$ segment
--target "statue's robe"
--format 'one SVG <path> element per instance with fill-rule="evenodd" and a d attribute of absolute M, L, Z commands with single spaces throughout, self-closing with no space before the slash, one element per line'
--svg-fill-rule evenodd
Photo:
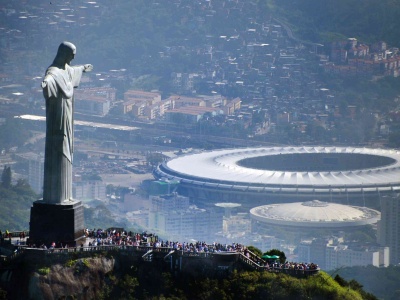
<path fill-rule="evenodd" d="M 47 70 L 42 86 L 44 95 L 46 102 L 46 131 L 45 154 L 43 200 L 47 203 L 58 204 L 64 201 L 72 199 L 72 172 L 73 150 L 73 117 L 74 95 L 74 88 L 78 86 L 82 75 L 83 70 L 83 66 L 70 66 L 66 63 L 65 70 L 51 65 Z"/>

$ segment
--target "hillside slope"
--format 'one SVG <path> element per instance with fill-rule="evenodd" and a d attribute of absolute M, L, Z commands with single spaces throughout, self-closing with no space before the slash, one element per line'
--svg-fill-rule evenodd
<path fill-rule="evenodd" d="M 157 261 L 150 263 L 137 258 L 133 258 L 117 251 L 105 253 L 83 258 L 67 256 L 48 256 L 44 259 L 23 260 L 8 271 L 1 271 L 2 287 L 7 289 L 7 296 L 13 299 L 124 299 L 259 299 L 333 299 L 346 299 L 350 300 L 365 299 L 378 299 L 371 295 L 366 293 L 361 289 L 353 290 L 351 285 L 342 286 L 326 273 L 321 271 L 318 275 L 302 278 L 298 278 L 279 273 L 251 271 L 215 272 L 205 266 L 210 261 L 202 261 L 194 260 L 191 266 L 180 272 L 171 272 L 169 264 L 163 261 Z M 4 291 L 0 290 L 0 299 Z M 10 278 L 6 283 L 3 278 Z"/>

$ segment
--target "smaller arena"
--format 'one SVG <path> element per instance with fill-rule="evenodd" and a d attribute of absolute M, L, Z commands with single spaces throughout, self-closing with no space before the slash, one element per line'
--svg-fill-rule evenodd
<path fill-rule="evenodd" d="M 330 228 L 337 228 L 335 229 L 354 227 L 377 223 L 380 219 L 380 212 L 364 207 L 360 207 L 324 202 L 317 200 L 311 200 L 313 201 L 290 203 L 266 205 L 253 208 L 250 211 L 251 219 L 267 227 L 271 225 L 282 227 L 323 229 Z"/>

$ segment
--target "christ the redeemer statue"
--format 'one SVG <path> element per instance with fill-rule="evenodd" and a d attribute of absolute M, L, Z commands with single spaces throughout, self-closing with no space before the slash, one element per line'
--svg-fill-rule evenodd
<path fill-rule="evenodd" d="M 93 66 L 89 64 L 77 66 L 70 66 L 70 63 L 75 56 L 76 52 L 76 48 L 71 42 L 62 42 L 59 47 L 57 54 L 53 62 L 47 69 L 42 85 L 44 97 L 46 101 L 46 132 L 45 151 L 44 174 L 43 199 L 45 203 L 54 204 L 60 204 L 66 201 L 72 201 L 72 172 L 73 150 L 73 118 L 74 96 L 74 88 L 78 86 L 83 72 L 87 72 L 92 70 Z"/>

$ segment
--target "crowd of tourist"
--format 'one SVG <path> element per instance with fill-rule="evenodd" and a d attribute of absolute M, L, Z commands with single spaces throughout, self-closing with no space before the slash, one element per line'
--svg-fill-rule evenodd
<path fill-rule="evenodd" d="M 318 265 L 313 263 L 304 263 L 290 262 L 280 263 L 278 259 L 270 260 L 261 258 L 250 251 L 243 245 L 238 243 L 226 244 L 216 243 L 208 244 L 203 241 L 181 242 L 176 241 L 160 240 L 157 235 L 145 232 L 139 233 L 116 228 L 112 228 L 105 230 L 101 229 L 85 230 L 85 244 L 74 245 L 75 250 L 79 249 L 88 251 L 100 246 L 124 246 L 149 247 L 153 250 L 161 249 L 178 251 L 182 254 L 194 255 L 203 254 L 215 254 L 219 253 L 224 254 L 235 253 L 239 253 L 243 254 L 245 258 L 255 264 L 260 268 L 267 270 L 276 271 L 286 270 L 296 272 L 312 271 L 319 270 Z M 38 248 L 50 250 L 69 248 L 69 245 L 60 243 L 53 242 L 49 245 L 43 244 L 39 246 L 33 245 L 28 245 L 29 248 Z M 22 242 L 25 238 L 25 233 L 21 232 L 19 237 Z M 12 236 L 9 232 L 3 234 L 0 232 L 2 236 Z"/>
<path fill-rule="evenodd" d="M 301 271 L 312 271 L 320 269 L 318 268 L 320 267 L 316 264 L 312 263 L 304 263 L 290 262 L 280 263 L 277 261 L 267 264 L 263 265 L 267 270 L 269 269 L 274 270 L 282 270 Z"/>
<path fill-rule="evenodd" d="M 89 240 L 88 245 L 90 247 L 95 246 L 112 245 L 135 246 L 142 246 L 156 248 L 168 248 L 186 253 L 218 252 L 243 252 L 246 248 L 242 245 L 237 243 L 227 244 L 215 243 L 209 244 L 203 241 L 184 242 L 161 240 L 154 234 L 150 234 L 146 232 L 140 233 L 127 232 L 123 230 L 113 229 L 104 230 L 100 229 L 89 230 L 87 229 L 85 233 Z"/>
<path fill-rule="evenodd" d="M 91 230 L 87 229 L 85 231 L 85 235 L 87 238 L 89 247 L 94 246 L 112 245 L 127 246 L 151 246 L 158 241 L 158 237 L 154 234 L 148 234 L 147 232 L 139 233 L 135 233 L 131 231 L 128 232 L 122 229 L 111 228 L 106 230 L 99 229 L 95 229 Z"/>
<path fill-rule="evenodd" d="M 7 238 L 11 238 L 17 236 L 7 230 L 3 233 L 0 229 L 0 238 L 4 238 L 3 239 Z M 18 232 L 18 235 L 21 240 L 25 239 L 26 236 L 25 231 L 20 231 L 22 232 Z"/>

